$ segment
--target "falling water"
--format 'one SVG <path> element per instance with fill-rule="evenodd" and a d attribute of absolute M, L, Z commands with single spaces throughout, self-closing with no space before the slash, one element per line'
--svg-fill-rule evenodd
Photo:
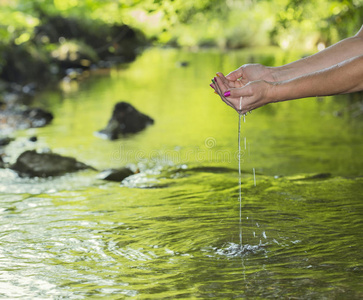
<path fill-rule="evenodd" d="M 238 161 L 239 181 L 239 199 L 240 211 L 239 215 L 240 243 L 241 248 L 243 247 L 242 236 L 242 206 L 241 187 L 241 121 L 242 115 L 243 114 L 239 113 L 238 133 Z M 241 103 L 242 98 L 241 96 L 240 100 L 239 105 L 240 112 L 242 108 L 242 101 Z M 243 119 L 245 123 L 245 115 L 243 115 Z M 245 141 L 245 146 L 246 144 L 246 139 Z"/>
<path fill-rule="evenodd" d="M 243 114 L 239 113 L 238 134 L 238 163 L 239 181 L 238 186 L 239 184 L 239 203 L 240 207 L 239 218 L 240 241 L 240 246 L 242 250 L 243 248 L 242 235 L 242 196 L 241 189 L 242 191 L 241 180 L 241 123 L 242 115 L 243 117 L 243 121 L 245 124 L 245 114 Z M 256 183 L 255 168 L 253 168 L 253 174 L 254 186 L 256 186 Z M 247 141 L 245 136 L 244 139 L 244 149 L 247 150 Z M 243 99 L 240 99 L 239 107 L 240 111 L 242 110 L 241 101 Z"/>
<path fill-rule="evenodd" d="M 242 209 L 241 190 L 241 144 L 240 134 L 241 136 L 241 119 L 242 115 L 240 113 L 239 116 L 238 135 L 238 162 L 239 180 L 239 197 L 240 211 L 239 216 L 240 242 L 241 247 L 243 246 L 242 239 Z"/>

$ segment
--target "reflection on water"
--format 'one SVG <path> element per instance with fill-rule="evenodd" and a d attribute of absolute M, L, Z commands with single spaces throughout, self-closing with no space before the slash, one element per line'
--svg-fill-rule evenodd
<path fill-rule="evenodd" d="M 267 106 L 247 116 L 244 131 L 251 151 L 242 152 L 242 218 L 244 247 L 239 246 L 239 223 L 237 143 L 237 115 L 209 91 L 209 79 L 216 70 L 230 70 L 250 56 L 246 51 L 228 55 L 210 52 L 187 53 L 170 50 L 150 50 L 128 68 L 111 72 L 111 76 L 95 76 L 79 85 L 78 91 L 62 94 L 47 92 L 39 101 L 46 103 L 57 112 L 54 123 L 49 127 L 18 133 L 24 137 L 34 133 L 40 136 L 36 148 L 50 147 L 53 151 L 71 156 L 100 169 L 128 164 L 141 172 L 130 177 L 121 184 L 96 180 L 96 172 L 89 171 L 48 179 L 20 179 L 8 170 L 0 170 L 1 190 L 0 231 L 0 296 L 4 298 L 57 298 L 78 299 L 97 298 L 120 299 L 130 297 L 137 299 L 190 298 L 222 299 L 243 298 L 362 299 L 362 212 L 362 121 L 348 113 L 336 118 L 333 112 L 343 110 L 350 100 L 346 98 L 298 101 Z M 92 133 L 105 125 L 114 104 L 117 100 L 127 100 L 156 120 L 155 124 L 139 134 L 114 142 L 97 139 Z M 177 60 L 191 61 L 188 68 L 174 67 Z M 256 187 L 254 183 L 252 167 L 256 167 Z"/>

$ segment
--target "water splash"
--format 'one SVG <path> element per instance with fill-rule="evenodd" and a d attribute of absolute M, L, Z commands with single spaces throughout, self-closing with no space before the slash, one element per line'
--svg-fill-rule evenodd
<path fill-rule="evenodd" d="M 253 254 L 258 252 L 261 250 L 263 250 L 266 245 L 261 243 L 258 245 L 251 245 L 247 244 L 243 246 L 238 244 L 232 243 L 228 243 L 226 248 L 218 249 L 216 250 L 216 254 L 231 257 L 240 257 L 249 254 Z"/>

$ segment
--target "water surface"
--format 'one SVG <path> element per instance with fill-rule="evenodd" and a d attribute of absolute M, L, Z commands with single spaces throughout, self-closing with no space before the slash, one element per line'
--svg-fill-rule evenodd
<path fill-rule="evenodd" d="M 248 61 L 280 64 L 291 58 L 285 54 L 271 51 L 252 50 L 224 53 L 209 51 L 194 53 L 172 50 L 150 49 L 131 64 L 116 70 L 100 72 L 79 83 L 64 84 L 64 92 L 50 91 L 39 96 L 38 102 L 55 112 L 55 120 L 49 127 L 16 133 L 19 138 L 7 150 L 13 160 L 22 149 L 27 137 L 36 134 L 40 140 L 33 146 L 39 150 L 48 147 L 58 153 L 72 156 L 99 169 L 128 165 L 141 171 L 122 183 L 109 183 L 97 180 L 95 171 L 87 171 L 49 179 L 21 179 L 7 170 L 0 170 L 0 227 L 0 297 L 7 298 L 124 299 L 229 299 L 238 298 L 255 299 L 278 298 L 307 299 L 359 299 L 363 297 L 362 213 L 363 165 L 362 121 L 353 98 L 345 96 L 301 100 L 269 105 L 253 112 L 242 125 L 242 136 L 246 136 L 247 148 L 242 154 L 242 219 L 244 250 L 239 249 L 238 155 L 237 148 L 238 115 L 212 93 L 208 83 L 217 70 L 227 72 Z M 105 126 L 115 103 L 121 100 L 128 101 L 155 119 L 155 124 L 138 134 L 116 141 L 98 139 L 93 133 Z M 187 68 L 177 67 L 180 60 L 190 62 Z M 252 168 L 256 169 L 256 187 L 253 180 Z"/>

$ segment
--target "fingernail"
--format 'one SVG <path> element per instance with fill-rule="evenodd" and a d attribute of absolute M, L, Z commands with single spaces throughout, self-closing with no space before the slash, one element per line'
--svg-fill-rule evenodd
<path fill-rule="evenodd" d="M 226 97 L 229 97 L 231 95 L 230 91 L 228 91 L 224 93 L 225 98 Z"/>
<path fill-rule="evenodd" d="M 215 82 L 216 81 L 216 77 L 214 77 Z"/>
<path fill-rule="evenodd" d="M 213 85 L 211 83 L 210 86 L 214 89 Z"/>
<path fill-rule="evenodd" d="M 219 77 L 220 77 L 218 73 L 216 74 L 218 78 Z"/>
<path fill-rule="evenodd" d="M 215 91 L 214 92 L 215 94 L 219 94 Z"/>
<path fill-rule="evenodd" d="M 215 84 L 215 80 L 213 78 L 212 80 L 213 84 Z"/>

